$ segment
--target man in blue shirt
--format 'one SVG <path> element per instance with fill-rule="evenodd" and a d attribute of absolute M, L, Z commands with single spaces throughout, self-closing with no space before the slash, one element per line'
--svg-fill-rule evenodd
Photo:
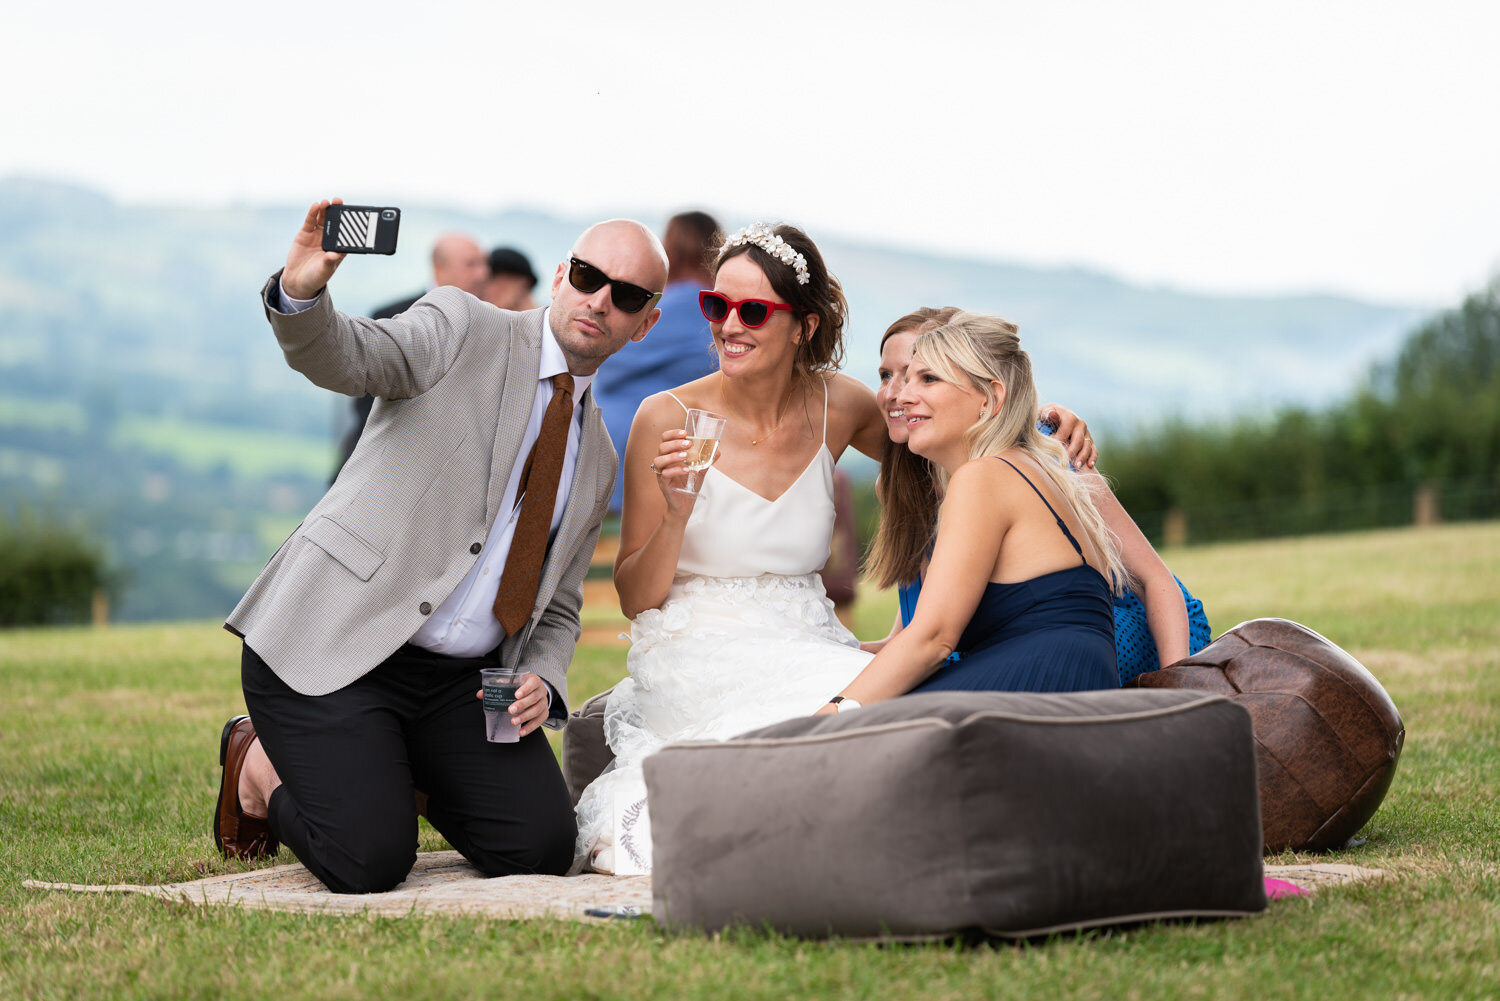
<path fill-rule="evenodd" d="M 717 222 L 706 213 L 694 211 L 673 216 L 668 222 L 663 239 L 669 262 L 668 282 L 658 305 L 660 316 L 649 337 L 613 357 L 609 366 L 602 367 L 593 384 L 594 398 L 603 411 L 604 422 L 617 452 L 623 457 L 631 424 L 642 399 L 707 375 L 717 368 L 710 331 L 698 305 L 698 291 L 712 286 L 708 261 L 723 237 Z M 617 514 L 622 507 L 624 476 L 617 479 L 610 509 Z"/>

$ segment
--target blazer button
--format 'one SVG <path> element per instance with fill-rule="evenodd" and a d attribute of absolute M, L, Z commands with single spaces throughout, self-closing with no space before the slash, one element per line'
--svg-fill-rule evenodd
<path fill-rule="evenodd" d="M 432 610 L 432 605 L 428 602 L 424 601 L 419 604 L 419 612 L 423 615 L 429 615 Z"/>
<path fill-rule="evenodd" d="M 469 551 L 473 554 L 479 554 L 482 549 L 482 544 L 477 542 L 471 545 Z"/>

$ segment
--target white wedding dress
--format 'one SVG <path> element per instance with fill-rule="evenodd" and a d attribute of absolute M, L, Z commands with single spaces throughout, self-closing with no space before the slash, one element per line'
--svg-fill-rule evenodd
<path fill-rule="evenodd" d="M 850 682 L 871 659 L 837 618 L 817 573 L 829 557 L 834 515 L 833 486 L 834 459 L 826 446 L 827 399 L 824 392 L 824 443 L 793 484 L 779 497 L 770 501 L 710 467 L 688 522 L 673 584 L 662 607 L 641 612 L 632 622 L 627 677 L 615 687 L 606 707 L 605 738 L 616 759 L 584 792 L 577 807 L 578 827 L 574 868 L 623 873 L 650 872 L 649 818 L 641 762 L 667 742 L 726 738 L 796 716 L 813 713 Z"/>

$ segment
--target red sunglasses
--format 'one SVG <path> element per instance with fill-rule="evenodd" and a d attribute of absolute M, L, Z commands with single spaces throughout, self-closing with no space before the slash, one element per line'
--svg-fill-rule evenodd
<path fill-rule="evenodd" d="M 739 320 L 746 328 L 755 329 L 766 324 L 776 311 L 798 312 L 797 308 L 789 304 L 754 298 L 731 300 L 719 293 L 704 289 L 699 295 L 700 308 L 704 317 L 711 323 L 723 323 L 732 310 L 738 310 Z"/>

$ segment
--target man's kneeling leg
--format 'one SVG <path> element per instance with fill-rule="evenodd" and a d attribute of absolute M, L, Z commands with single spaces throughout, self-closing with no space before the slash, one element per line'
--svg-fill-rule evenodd
<path fill-rule="evenodd" d="M 246 702 L 263 746 L 282 783 L 270 797 L 268 814 L 272 831 L 331 890 L 342 893 L 383 892 L 399 884 L 413 868 L 416 851 L 416 816 L 403 725 L 402 694 L 383 690 L 377 671 L 328 696 L 304 696 L 287 687 L 247 645 L 241 663 Z"/>

